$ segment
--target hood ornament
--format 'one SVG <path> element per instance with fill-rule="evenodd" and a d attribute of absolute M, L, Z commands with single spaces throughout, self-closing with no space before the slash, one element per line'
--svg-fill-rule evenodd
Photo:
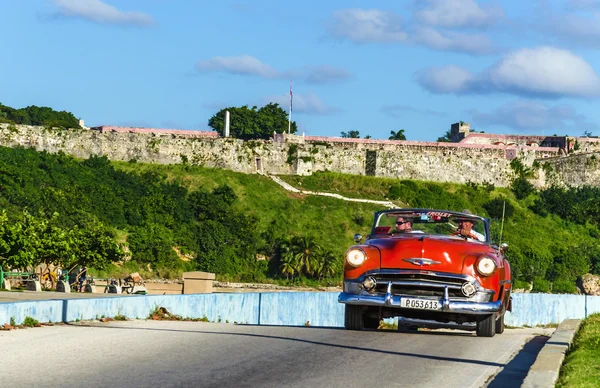
<path fill-rule="evenodd" d="M 420 266 L 420 267 L 424 266 L 428 266 L 434 264 L 441 264 L 441 262 L 432 260 L 431 259 L 421 258 L 411 258 L 409 259 L 403 259 L 403 261 L 408 262 L 414 265 Z"/>

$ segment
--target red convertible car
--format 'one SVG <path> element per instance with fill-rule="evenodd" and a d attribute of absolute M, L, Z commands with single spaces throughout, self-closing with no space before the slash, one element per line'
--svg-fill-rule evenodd
<path fill-rule="evenodd" d="M 504 331 L 504 313 L 511 310 L 510 296 L 512 284 L 509 262 L 503 256 L 506 245 L 498 247 L 491 244 L 488 219 L 471 214 L 467 211 L 459 212 L 423 209 L 395 209 L 376 212 L 372 229 L 365 242 L 361 244 L 362 236 L 355 235 L 356 244 L 347 250 L 344 263 L 344 285 L 338 301 L 345 304 L 345 327 L 350 330 L 360 330 L 364 328 L 377 328 L 382 318 L 399 317 L 399 325 L 415 327 L 450 327 L 476 331 L 478 336 L 491 337 Z"/>

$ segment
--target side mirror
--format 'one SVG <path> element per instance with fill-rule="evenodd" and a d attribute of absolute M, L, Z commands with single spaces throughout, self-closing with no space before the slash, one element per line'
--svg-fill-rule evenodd
<path fill-rule="evenodd" d="M 356 243 L 360 243 L 362 241 L 363 237 L 362 235 L 357 233 L 358 234 L 355 234 L 353 238 Z"/>
<path fill-rule="evenodd" d="M 509 245 L 507 243 L 503 243 L 499 245 L 501 246 L 499 247 L 501 252 L 504 252 L 508 250 Z"/>

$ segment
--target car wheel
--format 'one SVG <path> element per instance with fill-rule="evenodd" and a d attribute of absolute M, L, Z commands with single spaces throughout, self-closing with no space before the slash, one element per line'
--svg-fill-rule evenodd
<path fill-rule="evenodd" d="M 345 328 L 348 330 L 362 330 L 363 326 L 364 326 L 363 315 L 362 307 L 353 305 L 345 305 Z"/>
<path fill-rule="evenodd" d="M 477 336 L 486 337 L 493 337 L 495 334 L 495 313 L 485 317 L 477 320 L 476 327 L 476 332 Z"/>
<path fill-rule="evenodd" d="M 501 334 L 503 333 L 505 328 L 504 319 L 505 314 L 502 314 L 502 316 L 498 318 L 495 322 L 495 333 L 497 334 Z"/>

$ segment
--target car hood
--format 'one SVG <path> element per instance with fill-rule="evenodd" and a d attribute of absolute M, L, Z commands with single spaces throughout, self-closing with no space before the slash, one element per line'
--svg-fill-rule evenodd
<path fill-rule="evenodd" d="M 461 239 L 449 237 L 413 234 L 397 237 L 390 237 L 370 241 L 369 243 L 375 245 L 380 249 L 381 261 L 380 265 L 382 269 L 424 269 L 443 272 L 462 272 L 463 263 L 466 258 L 480 255 L 491 251 L 490 245 L 477 242 L 469 242 Z"/>

